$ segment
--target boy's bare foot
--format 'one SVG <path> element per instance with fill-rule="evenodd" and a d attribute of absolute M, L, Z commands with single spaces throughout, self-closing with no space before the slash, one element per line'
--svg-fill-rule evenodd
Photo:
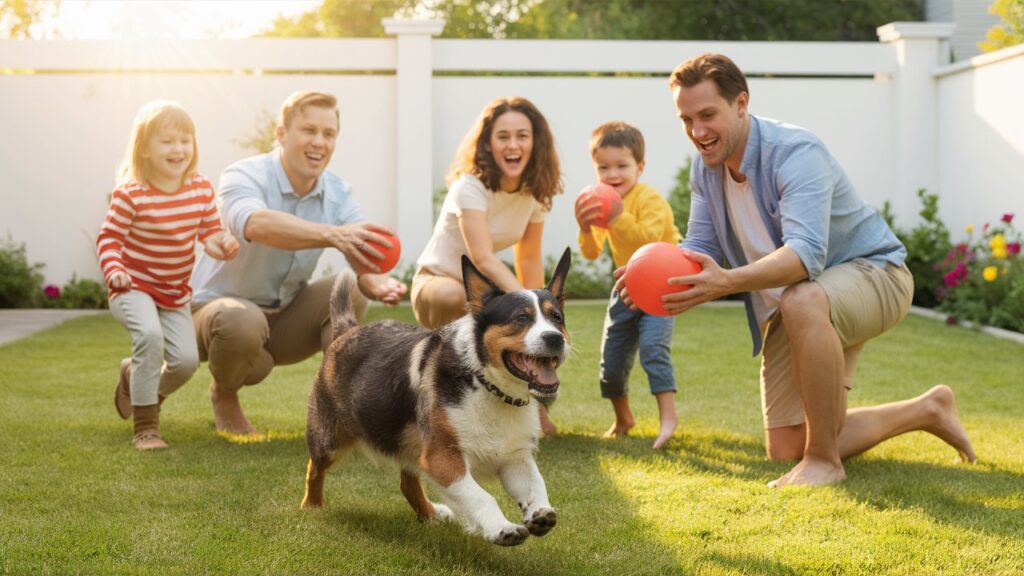
<path fill-rule="evenodd" d="M 933 410 L 933 422 L 923 429 L 935 435 L 957 450 L 961 461 L 971 463 L 975 462 L 976 458 L 971 442 L 959 419 L 955 397 L 952 389 L 945 385 L 941 384 L 933 387 L 922 396 L 930 405 Z"/>
<path fill-rule="evenodd" d="M 247 419 L 242 409 L 236 392 L 227 392 L 219 390 L 215 381 L 210 384 L 210 395 L 214 413 L 216 431 L 239 435 L 251 435 L 256 434 L 256 430 Z"/>
<path fill-rule="evenodd" d="M 602 435 L 602 438 L 609 439 L 621 436 L 628 436 L 631 429 L 635 426 L 635 422 L 631 420 L 624 422 L 617 421 Z"/>
<path fill-rule="evenodd" d="M 661 422 L 659 434 L 652 446 L 653 449 L 659 449 L 665 446 L 673 436 L 677 426 L 677 420 L 673 419 L 668 419 Z"/>
<path fill-rule="evenodd" d="M 557 427 L 551 420 L 548 414 L 547 408 L 542 405 L 539 408 L 540 425 L 543 437 L 557 435 Z"/>
<path fill-rule="evenodd" d="M 840 461 L 835 463 L 821 460 L 804 458 L 794 468 L 779 478 L 768 483 L 768 488 L 775 488 L 787 486 L 820 486 L 838 483 L 846 479 L 845 471 Z"/>

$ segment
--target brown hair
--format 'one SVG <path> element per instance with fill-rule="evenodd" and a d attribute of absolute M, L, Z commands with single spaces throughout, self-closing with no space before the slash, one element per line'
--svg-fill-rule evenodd
<path fill-rule="evenodd" d="M 446 180 L 449 186 L 464 174 L 478 177 L 489 190 L 499 190 L 501 172 L 495 161 L 489 145 L 494 125 L 498 117 L 510 111 L 523 113 L 530 121 L 533 133 L 533 145 L 532 152 L 520 184 L 520 189 L 526 188 L 545 208 L 550 209 L 553 196 L 562 192 L 563 186 L 561 179 L 559 159 L 554 145 L 554 139 L 546 120 L 537 108 L 527 99 L 519 97 L 497 98 L 486 106 L 461 143 L 449 170 Z"/>
<path fill-rule="evenodd" d="M 742 91 L 749 95 L 749 91 L 745 76 L 732 60 L 722 54 L 710 53 L 705 53 L 688 60 L 676 67 L 669 76 L 669 88 L 682 87 L 692 87 L 707 79 L 715 83 L 721 96 L 731 105 Z"/>
<path fill-rule="evenodd" d="M 296 115 L 300 113 L 308 106 L 314 106 L 332 109 L 338 118 L 340 124 L 340 116 L 337 107 L 337 100 L 335 96 L 327 93 L 311 91 L 300 91 L 293 93 L 286 99 L 281 108 L 278 119 L 278 126 L 286 128 Z"/>
<path fill-rule="evenodd" d="M 643 163 L 645 152 L 645 145 L 643 136 L 639 129 L 629 124 L 619 121 L 614 121 L 603 124 L 593 131 L 590 142 L 590 153 L 592 157 L 598 149 L 606 147 L 615 147 L 629 149 L 637 163 Z"/>
<path fill-rule="evenodd" d="M 177 102 L 166 100 L 155 100 L 142 106 L 135 117 L 128 146 L 117 173 L 117 179 L 119 186 L 131 180 L 143 185 L 149 184 L 150 173 L 149 164 L 143 156 L 147 143 L 154 134 L 169 127 L 193 136 L 193 152 L 191 160 L 184 173 L 186 179 L 194 174 L 198 163 L 198 145 L 193 121 L 187 111 Z"/>

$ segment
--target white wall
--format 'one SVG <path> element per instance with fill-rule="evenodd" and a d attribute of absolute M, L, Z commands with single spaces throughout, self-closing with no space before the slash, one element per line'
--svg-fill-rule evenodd
<path fill-rule="evenodd" d="M 48 282 L 63 283 L 72 275 L 99 278 L 92 245 L 136 109 L 152 98 L 179 99 L 193 114 L 199 131 L 200 169 L 215 181 L 225 166 L 249 154 L 237 142 L 254 131 L 261 109 L 275 115 L 281 101 L 293 90 L 314 89 L 337 93 L 341 108 L 341 138 L 330 169 L 353 183 L 357 199 L 370 219 L 392 226 L 432 216 L 397 190 L 404 167 L 398 159 L 398 111 L 415 107 L 427 92 L 433 100 L 424 134 L 410 134 L 429 161 L 431 190 L 441 186 L 457 145 L 485 104 L 496 97 L 517 94 L 533 99 L 551 123 L 562 160 L 566 195 L 557 198 L 545 232 L 544 251 L 552 255 L 575 243 L 576 227 L 570 209 L 575 192 L 595 179 L 586 148 L 591 130 L 614 118 L 634 123 L 644 132 L 648 147 L 646 180 L 667 195 L 680 165 L 695 152 L 680 128 L 666 83 L 667 73 L 680 61 L 704 51 L 726 52 L 750 75 L 752 113 L 807 127 L 818 134 L 842 164 L 865 200 L 875 207 L 892 200 L 904 227 L 916 220 L 916 191 L 907 188 L 895 135 L 901 123 L 900 59 L 894 43 L 801 43 L 431 40 L 433 75 L 423 75 L 420 89 L 397 90 L 401 76 L 395 39 L 374 40 L 260 40 L 130 43 L 95 41 L 0 41 L 0 70 L 18 71 L 0 75 L 0 122 L 8 136 L 0 141 L 0 172 L 3 176 L 0 233 L 27 245 L 30 261 L 45 262 Z M 939 138 L 916 144 L 935 149 L 934 176 L 951 229 L 961 229 L 969 218 L 977 225 L 1014 209 L 1024 217 L 1017 167 L 1024 161 L 1024 111 L 1011 100 L 1021 93 L 1024 59 L 1019 51 L 997 62 L 984 60 L 923 75 L 933 88 L 915 93 L 934 95 Z M 403 260 L 413 261 L 422 247 L 406 242 Z M 343 260 L 336 255 L 324 264 L 339 269 Z M 914 43 L 928 33 L 919 28 Z"/>
<path fill-rule="evenodd" d="M 939 85 L 939 155 L 938 166 L 940 215 L 950 228 L 954 238 L 963 239 L 966 225 L 974 225 L 976 238 L 984 224 L 997 222 L 1004 213 L 1017 214 L 1014 223 L 1018 230 L 1024 229 L 1024 180 L 1020 173 L 1024 160 L 1024 107 L 1020 104 L 1024 91 L 1024 45 L 981 56 L 940 70 L 935 74 Z"/>

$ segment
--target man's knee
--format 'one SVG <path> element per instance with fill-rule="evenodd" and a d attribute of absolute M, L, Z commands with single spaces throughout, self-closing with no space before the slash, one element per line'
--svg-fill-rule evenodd
<path fill-rule="evenodd" d="M 829 319 L 829 304 L 827 295 L 822 287 L 812 282 L 800 282 L 785 289 L 780 299 L 779 310 L 785 324 L 790 327 L 795 327 L 805 321 L 825 319 Z"/>
<path fill-rule="evenodd" d="M 265 317 L 259 308 L 253 309 L 242 306 L 231 306 L 222 308 L 214 312 L 211 321 L 211 348 L 256 354 L 263 348 L 269 335 L 269 331 Z"/>

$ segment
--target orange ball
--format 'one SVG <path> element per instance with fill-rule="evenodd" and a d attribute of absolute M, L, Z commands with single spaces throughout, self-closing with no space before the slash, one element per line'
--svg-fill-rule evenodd
<path fill-rule="evenodd" d="M 671 285 L 667 283 L 669 278 L 699 273 L 703 269 L 700 265 L 686 257 L 676 245 L 664 242 L 655 242 L 643 246 L 633 254 L 626 266 L 625 275 L 625 286 L 629 296 L 636 306 L 646 313 L 658 316 L 669 316 L 660 299 L 664 295 L 689 289 L 692 285 Z"/>
<path fill-rule="evenodd" d="M 380 252 L 384 254 L 384 258 L 377 258 L 364 252 L 367 258 L 379 266 L 381 270 L 376 273 L 386 273 L 392 270 L 398 262 L 401 252 L 401 243 L 397 236 L 381 233 L 379 233 L 389 240 L 392 246 L 388 248 L 381 244 L 370 240 L 366 242 Z M 360 274 L 367 273 L 375 273 L 374 271 L 358 263 L 352 264 L 355 271 Z"/>
<path fill-rule="evenodd" d="M 581 191 L 580 196 L 585 196 L 585 201 L 589 202 L 592 198 L 601 201 L 601 210 L 597 221 L 594 225 L 603 228 L 607 228 L 610 214 L 613 204 L 617 202 L 621 204 L 621 198 L 613 187 L 602 183 L 598 183 L 586 187 Z"/>

